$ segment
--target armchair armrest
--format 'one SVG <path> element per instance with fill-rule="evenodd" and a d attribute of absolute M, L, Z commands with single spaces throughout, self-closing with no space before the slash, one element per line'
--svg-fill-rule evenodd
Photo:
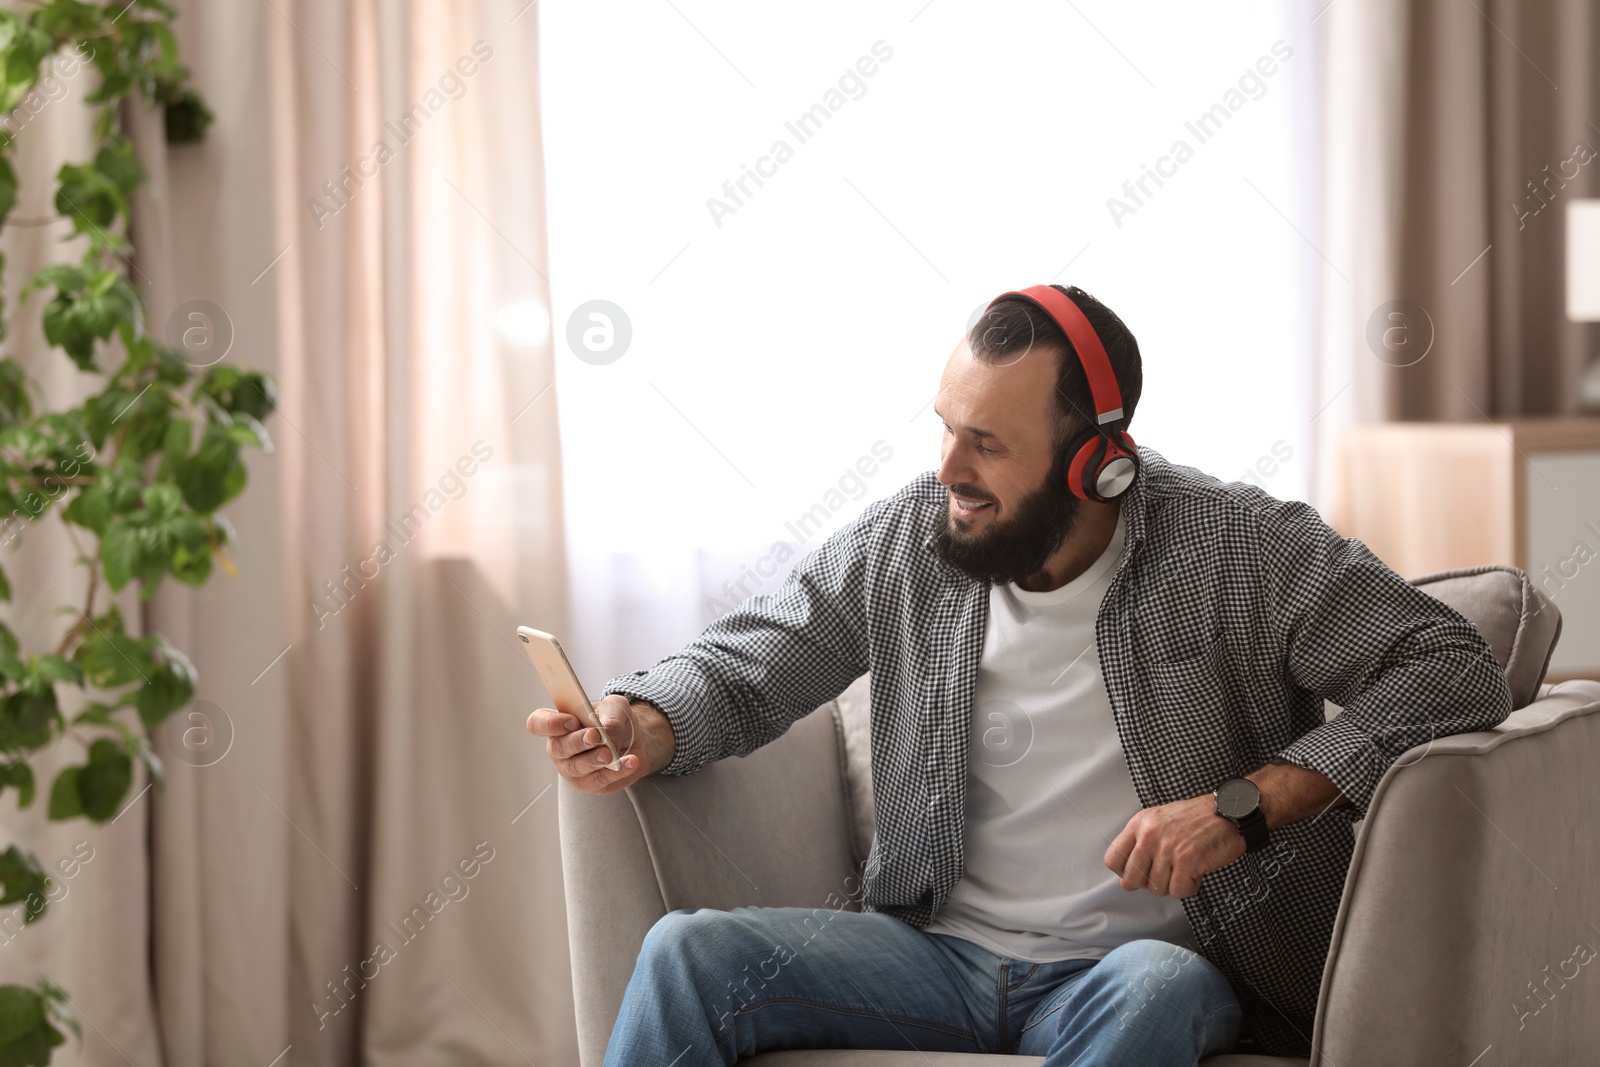
<path fill-rule="evenodd" d="M 678 908 L 755 906 L 858 907 L 848 890 L 855 864 L 848 816 L 842 727 L 832 700 L 792 726 L 782 737 L 748 756 L 722 760 L 684 777 L 651 776 L 618 794 L 602 797 L 584 796 L 563 781 L 558 788 L 559 822 L 581 1064 L 599 1067 L 644 935 L 661 916 Z"/>
<path fill-rule="evenodd" d="M 1383 1063 L 1401 1065 L 1471 1063 L 1493 1044 L 1496 1062 L 1543 1063 L 1579 1062 L 1600 1044 L 1600 973 L 1580 963 L 1600 942 L 1600 884 L 1593 876 L 1593 828 L 1600 824 L 1600 779 L 1593 770 L 1600 753 L 1600 681 L 1574 681 L 1540 688 L 1541 696 L 1491 730 L 1452 735 L 1418 747 L 1393 764 L 1380 782 L 1358 834 L 1323 979 L 1316 1024 L 1318 1050 L 1312 1064 Z"/>

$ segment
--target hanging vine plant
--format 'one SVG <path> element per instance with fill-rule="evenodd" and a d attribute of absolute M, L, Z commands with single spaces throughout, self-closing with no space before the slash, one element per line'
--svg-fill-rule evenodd
<path fill-rule="evenodd" d="M 137 760 L 158 784 L 165 779 L 151 733 L 193 698 L 197 674 L 188 659 L 159 634 L 131 631 L 114 595 L 132 587 L 147 601 L 167 576 L 196 587 L 208 581 L 214 566 L 232 570 L 225 552 L 234 536 L 220 509 L 244 490 L 243 449 L 272 447 L 263 422 L 275 408 L 276 388 L 269 376 L 227 364 L 190 360 L 186 339 L 169 346 L 146 331 L 143 296 L 130 281 L 129 200 L 147 177 L 121 122 L 124 100 L 163 107 L 168 143 L 201 141 L 213 116 L 189 84 L 172 28 L 177 11 L 159 0 L 91 4 L 72 0 L 35 0 L 0 16 L 0 227 L 46 222 L 10 219 L 19 191 L 11 159 L 17 136 L 43 107 L 58 107 L 59 70 L 80 64 L 98 83 L 80 102 L 94 108 L 92 160 L 62 165 L 53 179 L 56 221 L 88 245 L 79 262 L 50 265 L 36 272 L 18 295 L 14 312 L 39 314 L 44 338 L 98 389 L 78 406 L 50 409 L 17 360 L 0 353 L 0 546 L 31 536 L 67 538 L 86 578 L 79 594 L 62 593 L 70 623 L 51 649 L 0 622 L 0 793 L 9 788 L 23 809 L 34 803 L 37 785 L 32 759 L 61 743 L 80 747 L 82 760 L 61 770 L 48 787 L 47 814 L 52 821 L 84 817 L 101 824 L 116 818 L 129 796 Z M 82 1037 L 68 993 L 45 976 L 34 986 L 0 985 L 0 1067 L 46 1064 L 68 1030 Z M 34 855 L 13 844 L 0 857 L 0 924 L 18 912 L 27 925 L 44 917 L 55 876 Z M 0 294 L 0 339 L 15 333 Z M 0 600 L 10 600 L 12 586 L 0 565 Z M 83 709 L 67 719 L 63 703 Z"/>

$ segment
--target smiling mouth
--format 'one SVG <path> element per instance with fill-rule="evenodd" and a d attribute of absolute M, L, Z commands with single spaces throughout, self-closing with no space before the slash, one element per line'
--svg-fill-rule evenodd
<path fill-rule="evenodd" d="M 972 518 L 982 511 L 992 506 L 993 502 L 973 499 L 966 500 L 951 492 L 949 497 L 952 514 L 957 518 L 964 519 Z"/>

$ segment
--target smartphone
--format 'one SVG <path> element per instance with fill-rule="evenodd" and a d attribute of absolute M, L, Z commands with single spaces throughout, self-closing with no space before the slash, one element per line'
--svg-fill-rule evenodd
<path fill-rule="evenodd" d="M 518 634 L 530 661 L 542 679 L 557 710 L 571 715 L 587 727 L 596 728 L 612 757 L 608 770 L 620 770 L 620 756 L 606 729 L 601 723 L 578 678 L 558 640 L 551 634 L 521 625 Z"/>

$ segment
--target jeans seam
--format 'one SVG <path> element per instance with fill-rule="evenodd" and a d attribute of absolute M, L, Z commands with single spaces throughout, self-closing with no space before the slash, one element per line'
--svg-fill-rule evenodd
<path fill-rule="evenodd" d="M 751 1014 L 763 1007 L 786 1004 L 807 1006 L 854 1016 L 881 1019 L 892 1023 L 898 1022 L 933 1030 L 953 1036 L 965 1038 L 976 1046 L 977 1042 L 972 1031 L 966 1028 L 955 1028 L 929 1020 L 897 1013 L 890 1013 L 877 1009 L 865 1010 L 804 997 L 785 996 L 763 998 L 741 1006 L 732 1013 L 734 1018 Z"/>
<path fill-rule="evenodd" d="M 995 1021 L 996 1041 L 1003 1045 L 1006 1037 L 1006 1003 L 1009 986 L 1009 963 L 1001 962 L 997 979 L 997 995 Z"/>
<path fill-rule="evenodd" d="M 1054 1009 L 1052 1011 L 1046 1012 L 1038 1016 L 1031 1021 L 1025 1022 L 1020 1033 L 1025 1034 L 1030 1030 L 1036 1027 L 1052 1014 Z M 1056 1007 L 1060 1007 L 1059 1003 Z"/>

